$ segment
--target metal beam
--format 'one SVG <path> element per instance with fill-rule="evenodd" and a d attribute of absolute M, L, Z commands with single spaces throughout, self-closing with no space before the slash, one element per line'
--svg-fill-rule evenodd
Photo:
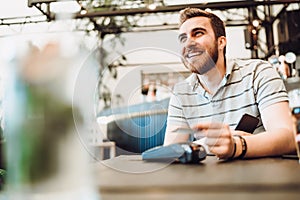
<path fill-rule="evenodd" d="M 5 18 L 1 18 L 0 21 L 0 26 L 3 25 L 9 26 L 12 25 L 22 25 L 26 24 L 35 23 L 47 22 L 45 15 L 35 15 L 31 16 L 17 17 Z"/>
<path fill-rule="evenodd" d="M 284 4 L 299 3 L 299 0 L 271 0 L 269 1 L 239 1 L 221 2 L 217 2 L 202 4 L 201 3 L 195 4 L 184 4 L 168 6 L 162 6 L 158 7 L 154 10 L 151 10 L 147 8 L 124 9 L 119 10 L 113 9 L 115 10 L 104 10 L 98 11 L 88 12 L 85 14 L 81 14 L 79 13 L 74 16 L 77 18 L 82 18 L 86 17 L 90 18 L 97 17 L 120 16 L 129 15 L 133 15 L 149 13 L 158 13 L 177 12 L 187 7 L 192 7 L 204 9 L 208 8 L 213 9 L 220 10 L 224 10 L 236 8 L 245 8 L 261 6 L 268 6 L 273 5 Z"/>
<path fill-rule="evenodd" d="M 57 0 L 28 0 L 28 7 L 31 7 L 38 4 L 46 3 L 49 4 L 47 3 L 57 2 Z M 75 1 L 73 0 L 67 0 L 70 1 Z"/>
<path fill-rule="evenodd" d="M 272 19 L 270 22 L 272 24 L 273 24 L 275 20 L 279 18 L 285 11 L 286 13 L 286 10 L 288 6 L 289 5 L 284 5 L 278 14 L 274 17 Z M 300 3 L 299 1 L 298 3 Z"/>

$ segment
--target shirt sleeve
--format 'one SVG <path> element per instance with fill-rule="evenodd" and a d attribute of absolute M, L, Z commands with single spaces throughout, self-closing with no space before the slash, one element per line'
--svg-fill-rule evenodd
<path fill-rule="evenodd" d="M 184 114 L 181 101 L 178 95 L 175 94 L 177 93 L 173 93 L 170 99 L 170 101 L 168 111 L 167 124 L 165 136 L 165 139 L 172 138 L 176 138 L 176 134 L 188 134 L 189 130 L 192 132 L 192 130 L 186 120 Z M 189 141 L 192 141 L 193 139 L 193 135 L 190 135 Z"/>
<path fill-rule="evenodd" d="M 265 62 L 261 62 L 257 64 L 254 74 L 253 82 L 254 82 L 255 93 L 256 97 L 256 101 L 258 105 L 259 110 L 262 110 L 267 107 L 273 104 L 284 101 L 288 101 L 288 97 L 286 89 L 283 81 L 280 77 L 278 73 L 269 63 Z"/>

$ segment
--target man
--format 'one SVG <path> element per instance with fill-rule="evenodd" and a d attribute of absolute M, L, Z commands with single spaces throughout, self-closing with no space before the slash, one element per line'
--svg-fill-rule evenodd
<path fill-rule="evenodd" d="M 170 100 L 166 133 L 164 145 L 173 143 L 188 142 L 193 140 L 193 136 L 205 144 L 208 151 L 221 159 L 227 159 L 270 156 L 288 153 L 296 151 L 293 133 L 293 124 L 288 103 L 288 97 L 283 82 L 276 71 L 266 62 L 258 59 L 246 60 L 229 60 L 225 58 L 226 39 L 224 23 L 214 14 L 195 8 L 187 8 L 180 12 L 179 42 L 182 46 L 182 61 L 193 74 L 184 81 L 175 85 L 173 94 Z M 246 113 L 258 118 L 259 122 L 253 134 L 234 130 L 240 119 Z M 191 129 L 190 134 L 183 130 Z M 198 133 L 191 134 L 192 130 Z"/>

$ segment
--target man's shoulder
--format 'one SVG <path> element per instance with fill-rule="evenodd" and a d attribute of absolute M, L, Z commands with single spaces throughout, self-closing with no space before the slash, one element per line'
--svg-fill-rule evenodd
<path fill-rule="evenodd" d="M 185 79 L 179 82 L 174 85 L 174 91 L 187 91 L 191 89 L 197 82 L 197 75 L 193 73 Z"/>
<path fill-rule="evenodd" d="M 263 65 L 268 65 L 270 64 L 266 61 L 261 59 L 232 59 L 232 61 L 234 64 L 234 65 L 242 67 L 247 67 L 245 66 L 255 68 L 258 66 Z"/>

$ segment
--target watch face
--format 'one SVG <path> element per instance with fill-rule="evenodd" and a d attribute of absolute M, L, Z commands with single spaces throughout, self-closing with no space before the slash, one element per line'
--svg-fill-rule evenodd
<path fill-rule="evenodd" d="M 300 107 L 296 107 L 292 109 L 292 114 L 295 116 L 296 120 L 297 133 L 299 133 L 300 135 Z"/>
<path fill-rule="evenodd" d="M 292 114 L 297 115 L 300 115 L 300 107 L 296 107 L 292 109 Z M 299 117 L 300 117 L 300 116 L 299 116 Z"/>

